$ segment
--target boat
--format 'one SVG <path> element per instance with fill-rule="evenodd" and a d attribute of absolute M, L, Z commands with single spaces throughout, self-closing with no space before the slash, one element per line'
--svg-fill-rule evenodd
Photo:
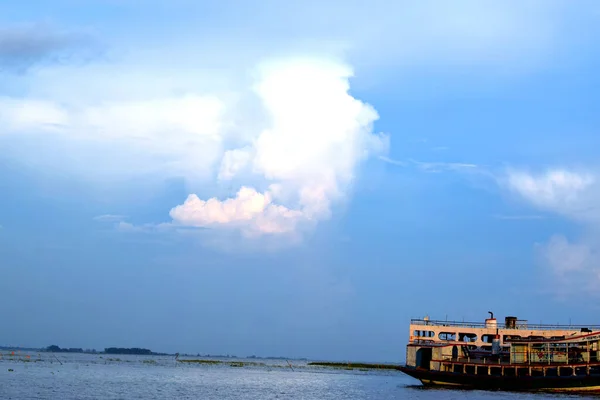
<path fill-rule="evenodd" d="M 490 311 L 490 317 L 483 322 L 466 322 L 431 320 L 427 317 L 420 319 L 411 319 L 409 341 L 406 347 L 406 364 L 397 368 L 402 372 L 418 380 L 425 386 L 451 387 L 465 389 L 516 391 L 583 392 L 600 392 L 600 325 L 553 325 L 531 324 L 512 316 L 505 317 L 504 324 L 499 324 Z"/>

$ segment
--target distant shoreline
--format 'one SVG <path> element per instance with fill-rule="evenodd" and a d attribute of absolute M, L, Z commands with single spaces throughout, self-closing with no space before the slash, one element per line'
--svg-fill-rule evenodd
<path fill-rule="evenodd" d="M 251 355 L 246 357 L 234 355 L 218 355 L 204 354 L 170 353 L 154 352 L 148 349 L 138 348 L 117 348 L 115 347 L 105 348 L 102 352 L 95 349 L 71 348 L 62 348 L 56 345 L 52 345 L 44 348 L 40 348 L 13 346 L 0 346 L 0 350 L 5 351 L 24 351 L 46 353 L 62 353 L 85 354 L 95 354 L 102 355 L 106 354 L 115 355 L 135 355 L 158 356 L 187 357 L 200 357 L 222 359 L 259 359 L 282 360 L 308 361 L 308 358 L 299 358 L 278 356 L 266 357 Z"/>
<path fill-rule="evenodd" d="M 40 348 L 16 346 L 0 346 L 0 351 L 18 351 L 44 353 L 62 353 L 83 354 L 106 355 L 132 355 L 180 357 L 214 359 L 234 359 L 241 360 L 245 359 L 252 360 L 276 360 L 299 361 L 305 362 L 312 361 L 316 367 L 322 363 L 330 366 L 348 366 L 348 363 L 358 365 L 362 364 L 367 365 L 395 365 L 399 361 L 356 361 L 340 360 L 336 362 L 322 359 L 311 359 L 304 357 L 264 356 L 248 355 L 250 356 L 241 356 L 228 354 L 222 355 L 194 353 L 181 353 L 177 352 L 173 353 L 154 352 L 148 349 L 138 348 L 123 348 L 113 347 L 105 348 L 102 352 L 95 349 L 71 348 L 61 348 L 55 344 L 44 348 Z"/>

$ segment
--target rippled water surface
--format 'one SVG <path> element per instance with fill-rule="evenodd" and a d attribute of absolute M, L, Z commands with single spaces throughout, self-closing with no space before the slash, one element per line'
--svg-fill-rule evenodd
<path fill-rule="evenodd" d="M 538 394 L 519 394 L 422 388 L 418 382 L 398 372 L 392 371 L 367 371 L 358 369 L 350 370 L 308 366 L 305 362 L 292 361 L 292 368 L 283 360 L 238 360 L 249 362 L 261 363 L 265 365 L 231 364 L 231 360 L 218 364 L 188 364 L 178 363 L 171 357 L 117 356 L 74 354 L 22 353 L 12 357 L 4 354 L 0 362 L 0 399 L 383 399 L 513 399 L 580 398 L 584 397 Z"/>

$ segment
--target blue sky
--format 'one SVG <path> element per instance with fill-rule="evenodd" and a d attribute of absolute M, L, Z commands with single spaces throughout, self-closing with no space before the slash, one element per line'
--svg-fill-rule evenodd
<path fill-rule="evenodd" d="M 230 2 L 165 1 L 59 0 L 0 4 L 0 195 L 0 311 L 7 321 L 0 342 L 14 345 L 91 347 L 138 346 L 160 351 L 387 361 L 402 361 L 410 317 L 484 319 L 487 311 L 545 322 L 595 323 L 600 254 L 599 84 L 600 51 L 596 47 L 600 6 L 595 2 L 540 1 L 516 2 L 458 1 L 451 7 L 443 2 L 301 2 L 285 5 L 274 1 Z"/>

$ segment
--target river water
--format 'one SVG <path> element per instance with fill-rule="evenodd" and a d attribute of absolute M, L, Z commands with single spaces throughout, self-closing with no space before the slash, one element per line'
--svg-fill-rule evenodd
<path fill-rule="evenodd" d="M 310 366 L 305 362 L 291 361 L 291 369 L 286 361 L 262 359 L 244 360 L 220 360 L 219 364 L 179 363 L 172 357 L 147 356 L 31 353 L 21 353 L 12 356 L 3 353 L 0 362 L 0 399 L 246 399 L 304 399 L 376 399 L 380 400 L 395 399 L 544 399 L 585 398 L 577 396 L 538 394 L 521 394 L 440 389 L 425 389 L 416 381 L 402 373 L 391 370 L 338 369 Z"/>

